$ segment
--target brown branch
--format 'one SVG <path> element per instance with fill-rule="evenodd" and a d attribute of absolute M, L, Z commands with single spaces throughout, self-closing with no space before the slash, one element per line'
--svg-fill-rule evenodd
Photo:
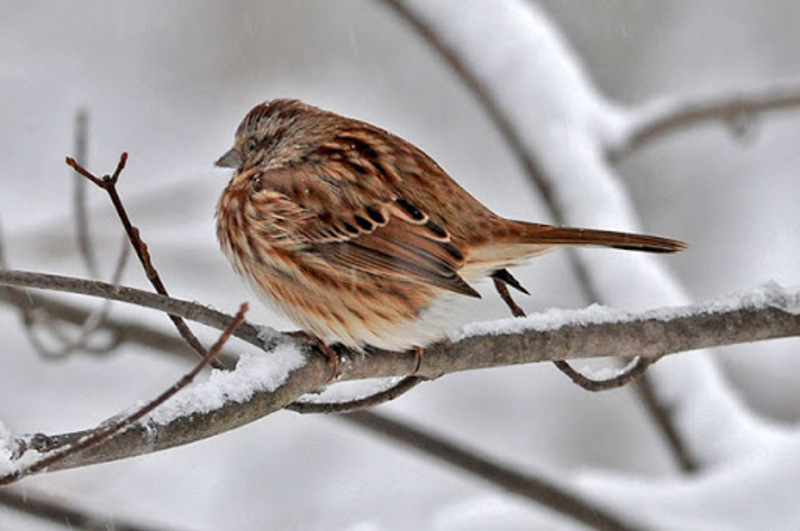
<path fill-rule="evenodd" d="M 610 160 L 616 162 L 628 156 L 633 152 L 656 140 L 708 123 L 718 122 L 728 127 L 737 135 L 741 136 L 758 115 L 800 108 L 800 84 L 791 83 L 740 91 L 732 94 L 729 90 L 723 94 L 694 98 L 678 98 L 655 102 L 644 109 L 632 112 L 634 123 L 629 132 L 614 145 L 607 146 Z"/>
<path fill-rule="evenodd" d="M 12 270 L 0 271 L 0 285 L 34 288 L 80 294 L 128 303 L 161 311 L 168 314 L 195 321 L 210 327 L 223 330 L 232 322 L 232 316 L 193 302 L 177 299 L 151 292 L 123 286 L 118 286 L 104 282 L 63 276 Z M 236 336 L 261 348 L 264 344 L 258 337 L 258 330 L 252 325 L 245 323 L 237 331 Z"/>
<path fill-rule="evenodd" d="M 141 238 L 139 230 L 132 224 L 116 188 L 117 183 L 128 158 L 127 153 L 123 152 L 114 173 L 110 176 L 97 177 L 83 167 L 74 159 L 70 157 L 66 157 L 66 163 L 77 172 L 107 192 L 135 251 L 145 271 L 147 277 L 158 293 L 165 296 L 169 295 L 165 286 L 151 260 L 147 246 Z M 178 316 L 169 314 L 169 317 L 182 337 L 187 343 L 199 356 L 204 357 L 208 353 L 184 321 Z M 213 359 L 212 366 L 216 368 L 226 368 L 218 361 Z"/>
<path fill-rule="evenodd" d="M 446 440 L 417 428 L 394 421 L 384 416 L 363 411 L 342 415 L 341 418 L 371 432 L 386 436 L 391 440 L 422 451 L 426 455 L 430 455 L 455 466 L 519 496 L 542 504 L 560 513 L 568 515 L 596 529 L 613 530 L 625 530 L 634 528 L 606 510 L 579 497 L 555 482 L 520 472 L 514 467 L 498 464 L 495 459 L 490 459 Z"/>
<path fill-rule="evenodd" d="M 371 408 L 381 404 L 395 399 L 409 391 L 425 380 L 415 376 L 407 376 L 387 389 L 373 394 L 363 398 L 344 402 L 314 402 L 303 400 L 298 400 L 286 406 L 286 409 L 303 414 L 336 414 L 351 413 L 360 410 Z"/>

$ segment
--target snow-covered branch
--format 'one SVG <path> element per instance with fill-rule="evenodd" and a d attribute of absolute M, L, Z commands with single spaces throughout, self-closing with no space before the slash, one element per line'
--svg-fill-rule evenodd
<path fill-rule="evenodd" d="M 611 160 L 618 161 L 650 142 L 666 136 L 679 133 L 693 127 L 716 122 L 728 127 L 734 134 L 741 135 L 763 114 L 800 108 L 800 84 L 796 83 L 776 83 L 768 86 L 738 91 L 725 91 L 717 94 L 691 98 L 685 97 L 664 98 L 647 104 L 640 109 L 630 109 L 628 123 L 625 132 L 610 141 L 607 149 Z"/>
<path fill-rule="evenodd" d="M 595 306 L 580 310 L 551 310 L 522 319 L 507 319 L 470 325 L 453 331 L 449 340 L 426 349 L 417 376 L 434 379 L 453 372 L 526 363 L 607 356 L 659 358 L 664 355 L 706 347 L 800 335 L 800 290 L 785 290 L 772 283 L 751 292 L 702 305 L 662 309 L 636 314 Z M 253 352 L 242 357 L 233 372 L 215 371 L 208 381 L 183 391 L 152 413 L 147 421 L 134 426 L 107 443 L 55 464 L 51 469 L 66 468 L 114 460 L 173 447 L 219 434 L 280 410 L 306 394 L 315 391 L 325 384 L 330 372 L 323 357 L 305 354 L 302 343 L 293 337 L 272 332 L 265 335 L 250 324 L 236 335 L 256 346 L 267 345 L 268 355 Z M 375 352 L 367 356 L 355 353 L 344 355 L 339 381 L 404 376 L 413 370 L 416 362 L 413 353 Z M 130 288 L 114 287 L 114 299 L 162 310 L 223 330 L 230 317 L 194 303 L 172 299 Z M 101 297 L 109 296 L 109 285 L 100 282 L 45 275 L 45 282 L 60 289 Z M 34 287 L 35 274 L 6 271 L 0 273 L 0 284 Z M 56 446 L 81 437 L 84 433 L 50 436 Z"/>

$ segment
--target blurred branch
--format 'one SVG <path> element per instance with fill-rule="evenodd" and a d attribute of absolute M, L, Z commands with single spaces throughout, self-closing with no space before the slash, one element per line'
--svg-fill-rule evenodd
<path fill-rule="evenodd" d="M 91 278 L 100 278 L 95 251 L 91 239 L 89 227 L 88 210 L 86 206 L 86 181 L 78 172 L 73 172 L 73 199 L 75 222 L 79 252 L 86 268 L 87 276 Z M 85 109 L 80 109 L 76 115 L 75 138 L 75 158 L 78 163 L 84 166 L 87 162 L 88 136 L 88 114 Z"/>
<path fill-rule="evenodd" d="M 0 505 L 71 529 L 77 529 L 91 531 L 105 531 L 109 530 L 118 531 L 165 531 L 165 526 L 150 526 L 124 521 L 120 518 L 79 509 L 72 505 L 45 495 L 33 492 L 27 488 L 22 492 L 7 488 L 0 490 Z"/>
<path fill-rule="evenodd" d="M 420 17 L 402 0 L 380 0 L 403 20 L 421 37 L 431 46 L 459 77 L 463 83 L 473 94 L 489 117 L 514 157 L 518 162 L 527 176 L 535 183 L 548 205 L 556 204 L 550 192 L 550 187 L 534 154 L 527 150 L 524 142 L 507 116 L 497 104 L 495 99 L 487 88 L 470 68 L 459 53 L 444 42 L 432 26 L 428 24 Z M 556 223 L 564 223 L 556 209 L 552 213 Z"/>
<path fill-rule="evenodd" d="M 127 343 L 181 355 L 185 354 L 187 360 L 190 352 L 187 345 L 175 335 L 159 331 L 150 326 L 121 318 L 107 317 L 102 328 L 109 331 L 118 339 L 120 344 Z M 75 304 L 64 302 L 51 297 L 29 292 L 24 294 L 24 300 L 12 295 L 11 288 L 3 287 L 0 291 L 0 303 L 19 308 L 23 305 L 36 311 L 46 313 L 47 318 L 71 324 L 80 325 L 91 315 L 92 311 Z"/>
<path fill-rule="evenodd" d="M 689 473 L 699 471 L 700 463 L 690 452 L 675 424 L 670 419 L 671 413 L 668 406 L 657 399 L 655 391 L 652 387 L 654 382 L 649 378 L 645 377 L 640 379 L 634 387 L 634 390 L 649 413 L 654 418 L 656 427 L 661 431 L 661 435 L 672 450 L 672 455 L 680 469 L 684 472 Z"/>
<path fill-rule="evenodd" d="M 404 0 L 381 0 L 385 4 L 410 25 L 453 70 L 476 98 L 504 140 L 511 153 L 520 165 L 528 179 L 536 186 L 553 220 L 558 224 L 567 224 L 567 216 L 560 202 L 556 200 L 549 178 L 521 136 L 522 131 L 514 124 L 510 115 L 503 111 L 498 103 L 497 95 L 486 86 L 478 73 L 468 66 L 463 52 L 446 44 L 435 27 Z M 648 381 L 639 392 L 643 404 L 662 433 L 672 434 L 665 440 L 680 464 L 687 463 L 688 451 L 679 431 L 673 424 L 670 416 L 664 414 L 665 408 L 658 405 L 658 401 L 652 390 L 652 386 Z M 587 302 L 602 301 L 585 263 L 579 259 L 573 250 L 567 249 L 568 261 Z M 578 384 L 583 381 L 583 376 L 564 362 L 558 361 L 555 366 Z M 640 358 L 631 374 L 643 381 L 649 378 L 645 371 L 651 363 Z"/>
<path fill-rule="evenodd" d="M 683 132 L 687 129 L 708 123 L 718 122 L 726 126 L 737 136 L 742 136 L 759 116 L 768 113 L 800 108 L 800 83 L 774 84 L 774 85 L 736 92 L 727 90 L 716 95 L 693 98 L 672 98 L 654 102 L 637 110 L 629 111 L 631 125 L 626 133 L 615 142 L 606 147 L 611 161 L 617 162 L 644 146 L 661 138 Z"/>
<path fill-rule="evenodd" d="M 567 515 L 596 529 L 610 530 L 624 530 L 633 528 L 612 514 L 560 486 L 554 481 L 519 472 L 517 468 L 500 464 L 496 461 L 464 448 L 442 438 L 405 423 L 401 423 L 384 416 L 379 416 L 367 411 L 344 414 L 340 418 L 371 432 L 388 437 L 392 441 L 406 445 L 446 462 L 517 495 L 532 501 L 540 503 L 560 513 Z"/>

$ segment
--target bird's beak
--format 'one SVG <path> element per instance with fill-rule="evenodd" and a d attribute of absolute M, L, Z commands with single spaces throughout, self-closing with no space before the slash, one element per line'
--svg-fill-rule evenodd
<path fill-rule="evenodd" d="M 219 167 L 239 169 L 243 162 L 241 154 L 236 148 L 232 148 L 223 155 L 215 162 L 215 166 Z"/>

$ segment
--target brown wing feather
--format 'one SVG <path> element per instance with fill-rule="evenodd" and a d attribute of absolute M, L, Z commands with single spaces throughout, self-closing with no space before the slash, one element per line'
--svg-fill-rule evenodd
<path fill-rule="evenodd" d="M 451 241 L 448 233 L 432 221 L 426 213 L 404 198 L 396 185 L 403 179 L 397 175 L 386 175 L 380 169 L 365 163 L 367 158 L 359 158 L 357 171 L 352 160 L 354 139 L 338 139 L 320 148 L 320 155 L 325 157 L 318 163 L 311 156 L 300 166 L 287 167 L 265 171 L 260 175 L 259 186 L 263 193 L 279 193 L 286 201 L 296 205 L 305 215 L 282 219 L 282 226 L 292 234 L 286 239 L 303 242 L 303 250 L 317 255 L 329 264 L 374 275 L 385 276 L 405 281 L 421 283 L 469 296 L 481 297 L 458 273 L 464 262 L 463 252 Z"/>

